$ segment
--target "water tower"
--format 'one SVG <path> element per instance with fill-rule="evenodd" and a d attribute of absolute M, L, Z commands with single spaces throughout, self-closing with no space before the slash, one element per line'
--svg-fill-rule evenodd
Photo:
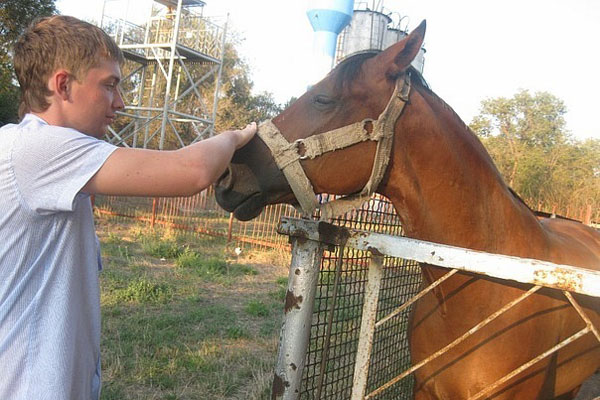
<path fill-rule="evenodd" d="M 316 82 L 322 78 L 330 71 L 334 64 L 337 39 L 339 34 L 352 19 L 354 0 L 310 0 L 307 15 L 314 30 L 313 53 L 314 58 L 312 75 L 310 79 L 311 84 Z"/>
<path fill-rule="evenodd" d="M 342 31 L 338 37 L 337 49 L 336 53 L 335 62 L 337 63 L 352 55 L 374 50 L 377 51 L 384 50 L 395 43 L 407 36 L 407 27 L 405 23 L 406 17 L 400 17 L 400 13 L 387 11 L 383 5 L 383 1 L 379 0 L 370 6 L 364 1 L 358 2 L 357 7 L 354 11 L 351 21 Z M 425 49 L 421 48 L 412 65 L 423 74 Z"/>

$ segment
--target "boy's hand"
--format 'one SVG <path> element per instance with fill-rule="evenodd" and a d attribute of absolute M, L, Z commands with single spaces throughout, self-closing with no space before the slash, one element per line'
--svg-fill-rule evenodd
<path fill-rule="evenodd" d="M 250 141 L 257 131 L 257 126 L 256 122 L 252 122 L 243 129 L 235 131 L 237 140 L 236 150 L 242 147 Z"/>

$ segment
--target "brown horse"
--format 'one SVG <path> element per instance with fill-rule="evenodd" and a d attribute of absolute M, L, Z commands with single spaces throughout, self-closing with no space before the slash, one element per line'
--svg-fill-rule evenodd
<path fill-rule="evenodd" d="M 408 237 L 496 253 L 532 258 L 600 270 L 600 233 L 574 221 L 537 217 L 507 186 L 481 143 L 450 107 L 431 91 L 410 64 L 422 45 L 425 29 L 424 22 L 405 39 L 380 53 L 357 55 L 346 60 L 271 122 L 289 143 L 381 115 L 398 82 L 408 82 L 411 90 L 400 116 L 392 122 L 393 142 L 385 173 L 375 190 L 392 200 Z M 560 293 L 541 290 L 450 351 L 415 372 L 415 399 L 467 399 L 524 363 L 547 350 L 582 328 L 584 323 Z M 416 363 L 445 346 L 504 305 L 525 292 L 526 285 L 508 284 L 465 273 L 453 276 L 416 304 L 410 324 L 411 359 Z M 216 183 L 217 201 L 242 221 L 256 217 L 265 205 L 282 202 L 297 203 L 290 186 L 264 141 L 257 137 L 236 153 L 228 172 Z M 571 399 L 582 382 L 600 367 L 600 346 L 592 335 L 588 334 L 522 372 L 489 394 L 488 399 Z M 300 163 L 316 193 L 352 194 L 360 191 L 369 179 L 377 144 L 370 139 L 311 159 L 302 157 Z M 600 322 L 597 299 L 580 296 L 579 300 L 596 325 Z M 445 270 L 431 266 L 422 266 L 424 280 L 429 282 L 441 276 Z M 372 134 L 374 123 L 364 123 L 365 129 Z"/>

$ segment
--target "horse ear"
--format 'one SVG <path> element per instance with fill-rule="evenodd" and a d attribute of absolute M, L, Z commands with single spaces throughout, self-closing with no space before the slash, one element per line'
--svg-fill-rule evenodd
<path fill-rule="evenodd" d="M 420 50 L 422 46 L 426 29 L 426 20 L 423 20 L 418 27 L 411 32 L 406 38 L 388 48 L 381 54 L 384 62 L 380 64 L 388 68 L 385 72 L 388 77 L 395 79 L 404 71 L 408 68 Z"/>

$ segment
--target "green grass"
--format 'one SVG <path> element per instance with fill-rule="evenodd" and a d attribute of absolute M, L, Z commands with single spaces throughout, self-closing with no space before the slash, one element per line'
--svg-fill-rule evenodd
<path fill-rule="evenodd" d="M 267 317 L 270 313 L 269 309 L 266 304 L 261 301 L 257 300 L 251 300 L 253 301 L 248 302 L 245 308 L 247 314 L 257 317 Z"/>
<path fill-rule="evenodd" d="M 188 235 L 182 237 L 169 231 L 151 231 L 143 226 L 112 222 L 106 219 L 99 219 L 97 231 L 101 240 L 104 268 L 101 275 L 103 391 L 100 399 L 263 399 L 269 397 L 287 280 L 287 263 L 273 265 L 272 260 L 283 260 L 280 254 L 266 256 L 245 248 L 240 258 L 223 239 Z"/>
<path fill-rule="evenodd" d="M 143 249 L 148 255 L 158 258 L 163 259 L 173 259 L 178 257 L 182 253 L 182 249 L 174 240 L 170 239 L 163 239 L 154 235 L 149 237 L 145 237 L 142 241 Z"/>
<path fill-rule="evenodd" d="M 145 279 L 141 279 L 137 280 L 131 281 L 125 289 L 118 292 L 117 297 L 125 301 L 129 301 L 141 303 L 154 303 L 158 302 L 163 303 L 168 302 L 172 297 L 172 289 L 167 285 L 162 283 L 152 282 Z"/>

